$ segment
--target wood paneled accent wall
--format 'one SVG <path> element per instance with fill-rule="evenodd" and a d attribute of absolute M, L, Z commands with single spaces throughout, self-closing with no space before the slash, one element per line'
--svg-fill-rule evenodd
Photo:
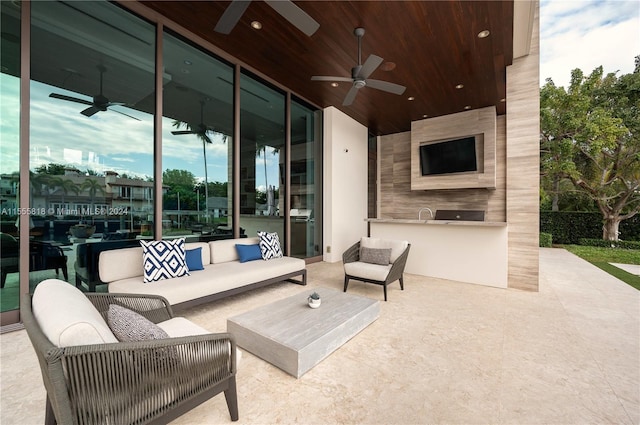
<path fill-rule="evenodd" d="M 379 180 L 380 200 L 380 218 L 411 219 L 417 219 L 419 208 L 428 207 L 434 211 L 441 209 L 486 210 L 485 221 L 491 221 L 502 222 L 506 221 L 506 186 L 505 182 L 506 170 L 505 162 L 506 152 L 506 125 L 504 116 L 498 116 L 496 122 L 496 190 L 483 189 L 411 190 L 411 132 L 406 132 L 383 136 L 379 138 L 379 152 L 380 176 Z M 424 212 L 422 218 L 428 218 L 428 212 Z"/>
<path fill-rule="evenodd" d="M 507 207 L 508 237 L 508 287 L 536 291 L 539 285 L 539 125 L 539 9 L 536 7 L 529 55 L 514 60 L 512 65 L 507 68 Z"/>

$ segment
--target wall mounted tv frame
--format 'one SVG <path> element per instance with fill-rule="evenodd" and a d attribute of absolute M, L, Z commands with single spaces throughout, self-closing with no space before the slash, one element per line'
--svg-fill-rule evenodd
<path fill-rule="evenodd" d="M 467 137 L 424 144 L 420 146 L 420 157 L 421 173 L 423 176 L 466 172 L 478 172 L 478 167 L 476 141 L 476 136 L 469 136 Z"/>

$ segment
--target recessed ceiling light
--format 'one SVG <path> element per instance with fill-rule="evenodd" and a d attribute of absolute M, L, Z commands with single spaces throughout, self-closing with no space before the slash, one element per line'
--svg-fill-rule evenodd
<path fill-rule="evenodd" d="M 463 108 L 466 110 L 472 109 L 471 108 L 471 106 L 467 105 Z"/>
<path fill-rule="evenodd" d="M 411 96 L 407 98 L 409 99 L 407 100 L 411 101 L 415 100 L 415 97 L 413 96 Z"/>
<path fill-rule="evenodd" d="M 500 98 L 500 102 L 506 102 L 506 98 L 502 98 L 501 100 Z"/>
<path fill-rule="evenodd" d="M 429 116 L 426 114 L 425 114 L 421 117 L 426 118 Z"/>
<path fill-rule="evenodd" d="M 396 68 L 396 64 L 393 62 L 388 61 L 388 62 L 383 63 L 380 67 L 381 70 L 384 71 L 390 71 Z"/>
<path fill-rule="evenodd" d="M 186 65 L 192 65 L 192 62 L 190 60 L 186 59 L 182 62 Z"/>
<path fill-rule="evenodd" d="M 262 29 L 262 25 L 261 22 L 257 21 L 252 21 L 250 25 L 251 25 L 252 28 L 258 30 Z"/>
<path fill-rule="evenodd" d="M 458 84 L 454 87 L 457 89 L 461 89 L 465 86 L 462 84 Z"/>
<path fill-rule="evenodd" d="M 490 31 L 488 30 L 481 30 L 477 35 L 478 38 L 485 38 L 489 36 L 490 35 Z"/>
<path fill-rule="evenodd" d="M 331 85 L 333 87 L 337 87 L 340 85 L 336 82 L 332 82 Z"/>

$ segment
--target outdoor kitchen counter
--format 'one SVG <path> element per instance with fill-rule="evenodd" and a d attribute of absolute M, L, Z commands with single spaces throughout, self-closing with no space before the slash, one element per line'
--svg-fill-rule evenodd
<path fill-rule="evenodd" d="M 431 220 L 393 219 L 366 219 L 369 225 L 369 235 L 376 238 L 406 240 L 412 244 L 405 270 L 408 273 L 462 282 L 505 288 L 507 287 L 508 255 L 508 225 L 503 222 Z"/>

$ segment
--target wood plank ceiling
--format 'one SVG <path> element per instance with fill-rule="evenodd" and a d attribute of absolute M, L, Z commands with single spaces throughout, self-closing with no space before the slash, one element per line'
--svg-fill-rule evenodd
<path fill-rule="evenodd" d="M 229 36 L 213 31 L 217 21 L 230 3 L 225 1 L 142 1 L 145 5 L 208 41 L 225 52 L 287 88 L 300 97 L 320 107 L 334 106 L 369 128 L 373 134 L 384 135 L 410 130 L 412 121 L 464 111 L 466 107 L 473 109 L 495 105 L 499 115 L 505 113 L 506 67 L 512 63 L 513 1 L 298 1 L 294 2 L 319 23 L 321 27 L 309 38 L 262 1 L 253 0 Z M 407 86 L 404 95 L 394 95 L 367 87 L 361 89 L 352 105 L 343 107 L 342 102 L 352 84 L 341 82 L 337 88 L 326 82 L 311 81 L 312 75 L 351 76 L 351 68 L 357 63 L 357 39 L 353 33 L 355 27 L 363 27 L 366 31 L 362 43 L 362 63 L 371 54 L 381 56 L 385 62 L 369 77 Z M 255 20 L 262 22 L 262 30 L 253 30 L 249 24 Z M 484 39 L 477 36 L 482 30 L 490 30 L 490 35 Z"/>

